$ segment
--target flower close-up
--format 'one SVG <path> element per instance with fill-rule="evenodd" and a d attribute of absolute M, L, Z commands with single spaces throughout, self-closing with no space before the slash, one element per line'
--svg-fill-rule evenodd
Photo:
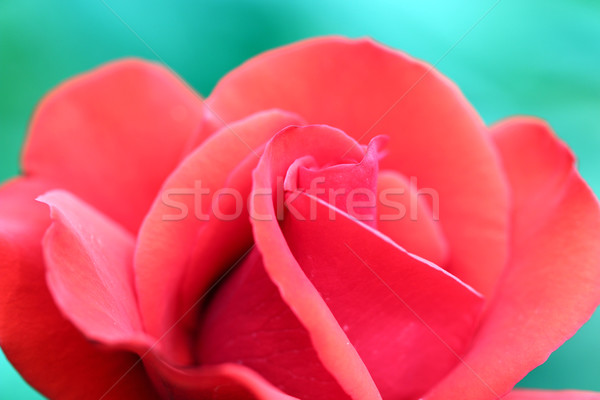
<path fill-rule="evenodd" d="M 526 374 L 542 363 L 589 319 L 600 303 L 600 205 L 576 168 L 574 154 L 542 119 L 517 115 L 487 126 L 456 85 L 430 65 L 370 39 L 350 39 L 336 36 L 305 40 L 258 55 L 226 74 L 204 100 L 170 69 L 158 63 L 132 58 L 113 61 L 62 82 L 41 100 L 30 122 L 21 159 L 21 174 L 0 186 L 0 346 L 8 359 L 31 386 L 50 399 L 346 399 L 371 400 L 600 399 L 600 393 L 512 389 Z"/>

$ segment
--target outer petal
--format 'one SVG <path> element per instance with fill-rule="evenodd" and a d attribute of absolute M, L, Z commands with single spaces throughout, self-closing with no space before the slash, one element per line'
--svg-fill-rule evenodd
<path fill-rule="evenodd" d="M 48 285 L 56 303 L 65 315 L 70 320 L 89 338 L 106 345 L 112 345 L 129 342 L 136 339 L 143 340 L 141 320 L 135 295 L 133 277 L 133 261 L 134 238 L 131 234 L 66 191 L 55 190 L 37 198 L 48 205 L 53 223 L 44 236 L 43 247 L 46 264 Z"/>
<path fill-rule="evenodd" d="M 41 248 L 42 235 L 50 223 L 48 210 L 46 206 L 33 200 L 39 195 L 49 189 L 49 185 L 30 179 L 19 179 L 8 183 L 0 189 L 0 286 L 0 343 L 7 357 L 29 383 L 49 398 L 74 399 L 98 399 L 128 371 L 138 358 L 134 354 L 123 352 L 114 352 L 102 350 L 87 340 L 59 313 L 47 288 Z M 156 399 L 156 394 L 141 365 L 129 372 L 104 399 Z"/>
<path fill-rule="evenodd" d="M 407 177 L 417 177 L 419 188 L 433 188 L 440 197 L 440 218 L 452 255 L 447 269 L 486 295 L 491 292 L 505 264 L 507 256 L 507 230 L 508 208 L 506 186 L 484 124 L 456 87 L 430 66 L 368 40 L 352 40 L 341 38 L 324 38 L 310 40 L 268 52 L 246 63 L 223 78 L 207 100 L 211 108 L 228 122 L 262 109 L 276 107 L 296 112 L 312 124 L 326 124 L 340 129 L 366 144 L 374 135 L 384 134 L 390 137 L 389 156 L 382 160 L 381 168 L 399 171 Z"/>
<path fill-rule="evenodd" d="M 514 204 L 512 250 L 511 262 L 470 352 L 465 358 L 466 365 L 459 366 L 429 395 L 427 399 L 492 399 L 509 391 L 526 373 L 546 360 L 548 356 L 577 330 L 591 315 L 600 302 L 600 212 L 598 201 L 576 171 L 572 154 L 553 134 L 546 124 L 532 119 L 516 118 L 494 126 L 494 140 L 500 152 L 513 193 Z"/>
<path fill-rule="evenodd" d="M 137 60 L 127 60 L 112 63 L 68 81 L 53 91 L 42 101 L 33 117 L 23 157 L 24 174 L 41 177 L 61 188 L 69 190 L 130 230 L 135 232 L 164 180 L 182 158 L 190 140 L 199 140 L 209 132 L 200 132 L 203 119 L 203 106 L 200 98 L 175 76 L 159 65 Z M 201 138 L 192 138 L 196 133 Z"/>
<path fill-rule="evenodd" d="M 514 390 L 502 399 L 509 400 L 596 400 L 600 399 L 600 393 L 596 393 L 579 391 L 572 391 L 568 390 L 562 391 L 548 391 L 538 390 L 523 389 L 519 390 Z"/>
<path fill-rule="evenodd" d="M 235 218 L 219 218 L 214 211 L 221 212 L 227 216 L 235 215 L 237 205 L 244 205 L 251 187 L 251 172 L 258 161 L 261 146 L 277 132 L 288 125 L 301 123 L 301 118 L 286 112 L 272 110 L 262 112 L 224 128 L 218 132 L 197 149 L 176 169 L 165 183 L 154 203 L 140 231 L 135 256 L 137 288 L 144 325 L 149 334 L 160 337 L 185 313 L 198 301 L 223 270 L 237 260 L 251 245 L 251 227 L 245 210 Z M 187 339 L 180 336 L 179 329 L 175 329 L 165 340 L 168 346 L 185 347 L 183 351 L 169 349 L 169 354 L 190 353 Z M 233 189 L 240 197 L 225 195 L 219 198 L 216 194 L 222 189 Z M 177 361 L 182 364 L 192 362 L 184 358 Z M 185 320 L 178 328 L 186 328 Z M 190 329 L 197 322 L 192 318 Z"/>

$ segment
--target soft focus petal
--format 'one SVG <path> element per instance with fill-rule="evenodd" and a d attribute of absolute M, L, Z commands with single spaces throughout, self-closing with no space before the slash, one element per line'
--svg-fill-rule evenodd
<path fill-rule="evenodd" d="M 69 193 L 61 190 L 54 190 L 39 197 L 38 200 L 48 205 L 53 223 L 44 235 L 43 246 L 44 256 L 46 264 L 48 285 L 56 303 L 66 316 L 71 321 L 89 338 L 105 345 L 111 345 L 128 342 L 136 339 L 143 340 L 141 321 L 135 296 L 132 265 L 134 245 L 133 235 Z"/>
<path fill-rule="evenodd" d="M 429 206 L 426 199 L 431 193 L 424 191 L 420 192 L 402 175 L 393 171 L 383 171 L 378 175 L 377 229 L 408 251 L 440 266 L 445 266 L 449 252 L 447 243 L 438 220 L 439 209 L 435 208 L 435 203 Z"/>
<path fill-rule="evenodd" d="M 41 247 L 42 236 L 50 223 L 48 207 L 34 200 L 38 196 L 49 189 L 50 185 L 30 179 L 18 179 L 4 185 L 0 190 L 0 287 L 0 343 L 7 357 L 24 378 L 34 387 L 49 398 L 98 400 L 112 387 L 114 387 L 103 399 L 153 399 L 157 396 L 141 364 L 131 369 L 138 357 L 130 353 L 106 351 L 99 348 L 89 341 L 59 312 L 46 286 L 45 271 Z M 119 380 L 129 370 L 128 374 Z"/>
<path fill-rule="evenodd" d="M 139 60 L 125 60 L 109 64 L 75 78 L 59 86 L 42 101 L 33 117 L 23 157 L 24 174 L 41 177 L 54 183 L 56 187 L 69 190 L 130 230 L 136 232 L 163 181 L 183 157 L 190 140 L 199 140 L 209 132 L 202 131 L 203 111 L 202 100 L 178 78 L 159 65 Z"/>
<path fill-rule="evenodd" d="M 206 306 L 197 337 L 197 359 L 200 364 L 238 363 L 255 371 L 286 393 L 305 399 L 348 399 L 348 396 L 321 363 L 314 349 L 309 335 L 287 304 L 282 300 L 277 288 L 265 272 L 260 252 L 255 247 L 237 269 L 229 274 Z"/>
<path fill-rule="evenodd" d="M 368 39 L 321 38 L 309 40 L 265 53 L 247 62 L 222 79 L 206 102 L 226 121 L 235 120 L 261 109 L 277 107 L 297 113 L 313 124 L 326 124 L 341 129 L 362 143 L 366 143 L 377 134 L 389 135 L 389 156 L 382 160 L 381 168 L 396 170 L 408 178 L 417 177 L 419 188 L 432 188 L 440 197 L 440 222 L 452 253 L 447 269 L 485 295 L 490 294 L 506 262 L 508 205 L 506 187 L 495 152 L 484 125 L 475 111 L 453 84 L 431 67 L 404 54 L 384 47 Z"/>
<path fill-rule="evenodd" d="M 164 184 L 140 230 L 135 256 L 135 270 L 139 300 L 144 324 L 150 334 L 160 337 L 201 298 L 222 272 L 247 250 L 251 243 L 251 227 L 246 214 L 231 218 L 227 217 L 236 214 L 236 205 L 244 206 L 251 187 L 251 172 L 258 161 L 260 149 L 276 132 L 289 125 L 301 123 L 301 119 L 290 113 L 273 110 L 261 112 L 223 128 L 192 153 L 171 175 Z M 164 339 L 172 356 L 182 352 L 171 347 L 189 347 L 181 331 L 186 325 L 184 320 Z M 218 198 L 218 191 L 228 188 L 239 194 L 239 198 L 226 194 Z M 179 358 L 178 363 L 187 363 L 192 361 Z M 220 217 L 214 213 L 222 212 L 226 218 Z M 196 321 L 191 320 L 191 331 Z"/>
<path fill-rule="evenodd" d="M 532 369 L 545 361 L 549 355 L 587 321 L 600 302 L 600 209 L 596 198 L 575 169 L 573 157 L 565 145 L 556 138 L 547 125 L 534 119 L 516 118 L 499 124 L 493 128 L 494 140 L 500 153 L 512 189 L 514 205 L 512 248 L 511 262 L 469 354 L 464 358 L 465 364 L 459 366 L 440 384 L 433 390 L 428 399 L 492 399 L 507 392 Z"/>
<path fill-rule="evenodd" d="M 600 393 L 596 393 L 570 390 L 558 391 L 530 390 L 532 389 L 519 389 L 511 392 L 502 399 L 507 400 L 600 400 Z"/>

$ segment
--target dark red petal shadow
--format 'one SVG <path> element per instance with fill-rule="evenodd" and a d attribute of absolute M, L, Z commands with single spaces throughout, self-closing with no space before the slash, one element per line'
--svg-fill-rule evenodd
<path fill-rule="evenodd" d="M 52 186 L 39 181 L 20 178 L 7 183 L 0 189 L 0 286 L 0 342 L 7 357 L 28 383 L 49 398 L 98 400 L 110 387 L 115 386 L 103 399 L 149 399 L 158 398 L 141 364 L 134 368 L 120 381 L 121 376 L 136 362 L 137 356 L 127 352 L 115 352 L 101 349 L 89 341 L 59 312 L 46 286 L 45 271 L 41 248 L 42 235 L 50 224 L 48 207 L 33 200 Z"/>
<path fill-rule="evenodd" d="M 389 156 L 382 160 L 381 168 L 395 170 L 407 177 L 417 177 L 419 188 L 432 188 L 440 194 L 440 222 L 452 253 L 447 269 L 485 295 L 490 294 L 507 260 L 507 231 L 508 209 L 506 184 L 486 128 L 475 111 L 454 85 L 433 68 L 404 54 L 387 48 L 368 39 L 354 40 L 333 37 L 308 40 L 265 53 L 245 63 L 222 79 L 206 101 L 225 121 L 235 120 L 262 109 L 276 107 L 296 112 L 312 124 L 326 124 L 341 129 L 362 143 L 367 143 L 373 136 L 382 134 L 390 137 Z"/>
<path fill-rule="evenodd" d="M 258 373 L 286 393 L 303 399 L 328 400 L 349 398 L 329 372 L 324 368 L 314 349 L 309 335 L 287 304 L 282 299 L 277 288 L 265 272 L 260 252 L 255 247 L 239 266 L 227 276 L 222 286 L 217 289 L 215 294 L 205 308 L 204 314 L 197 337 L 197 359 L 200 364 L 238 363 L 245 366 Z"/>
<path fill-rule="evenodd" d="M 163 181 L 183 157 L 190 140 L 199 140 L 210 132 L 202 129 L 204 110 L 201 99 L 178 78 L 165 68 L 156 64 L 132 59 L 112 63 L 72 79 L 61 85 L 43 99 L 33 117 L 24 151 L 22 164 L 25 175 L 41 177 L 54 183 L 55 187 L 69 190 L 131 231 L 136 232 Z"/>
<path fill-rule="evenodd" d="M 514 206 L 511 261 L 470 352 L 465 357 L 466 365 L 459 365 L 426 399 L 444 399 L 479 400 L 492 399 L 507 392 L 532 369 L 545 361 L 549 355 L 576 331 L 592 314 L 600 302 L 600 209 L 597 199 L 576 170 L 573 156 L 565 145 L 559 141 L 545 123 L 529 118 L 514 118 L 493 126 L 493 137 L 500 154 L 512 189 Z"/>

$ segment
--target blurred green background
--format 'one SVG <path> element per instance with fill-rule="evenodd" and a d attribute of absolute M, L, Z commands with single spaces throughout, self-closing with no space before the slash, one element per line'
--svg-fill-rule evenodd
<path fill-rule="evenodd" d="M 329 0 L 325 1 L 237 0 L 191 1 L 67 1 L 0 0 L 0 182 L 18 173 L 19 153 L 31 112 L 42 95 L 64 79 L 115 58 L 133 55 L 156 60 L 156 55 L 142 42 L 141 38 L 173 69 L 205 96 L 223 74 L 257 53 L 307 37 L 329 34 L 341 34 L 353 37 L 368 36 L 430 62 L 456 82 L 488 123 L 515 114 L 529 114 L 545 118 L 577 154 L 581 172 L 596 192 L 600 193 L 600 22 L 600 2 L 593 0 L 544 1 L 540 0 L 424 1 Z M 520 384 L 525 387 L 600 389 L 600 311 L 590 322 Z M 36 399 L 41 397 L 23 381 L 4 358 L 0 355 L 0 399 Z"/>

